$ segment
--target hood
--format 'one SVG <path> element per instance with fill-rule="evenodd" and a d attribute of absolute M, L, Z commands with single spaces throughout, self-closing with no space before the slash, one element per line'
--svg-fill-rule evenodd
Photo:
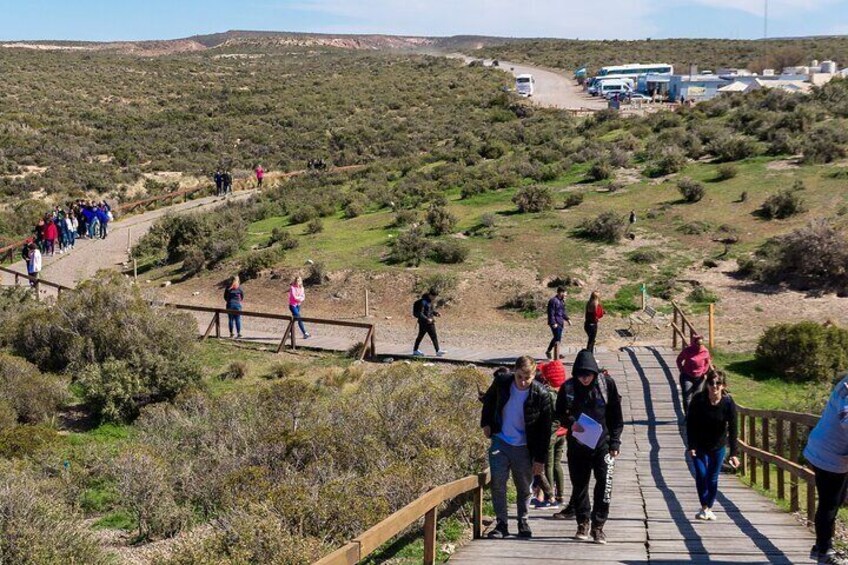
<path fill-rule="evenodd" d="M 576 375 L 581 372 L 591 372 L 596 375 L 600 373 L 600 371 L 596 361 L 591 351 L 584 349 L 578 353 L 571 374 Z"/>

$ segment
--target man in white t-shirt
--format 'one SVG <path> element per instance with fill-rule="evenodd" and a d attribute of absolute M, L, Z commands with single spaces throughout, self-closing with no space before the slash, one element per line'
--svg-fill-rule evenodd
<path fill-rule="evenodd" d="M 518 537 L 530 538 L 532 533 L 527 522 L 531 484 L 533 476 L 543 474 L 550 440 L 553 409 L 551 398 L 543 385 L 535 380 L 536 361 L 525 355 L 517 360 L 513 371 L 501 370 L 495 373 L 495 380 L 482 398 L 481 426 L 486 437 L 492 440 L 488 454 L 492 480 L 492 498 L 497 520 L 495 528 L 487 535 L 491 538 L 503 538 L 509 535 L 506 491 L 510 471 L 517 491 L 518 527 Z"/>

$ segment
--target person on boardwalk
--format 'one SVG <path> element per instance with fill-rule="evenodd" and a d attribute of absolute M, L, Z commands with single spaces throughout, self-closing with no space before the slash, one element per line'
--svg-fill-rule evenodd
<path fill-rule="evenodd" d="M 601 373 L 593 354 L 587 350 L 581 350 L 575 360 L 572 378 L 565 382 L 557 397 L 555 417 L 568 430 L 567 441 L 567 460 L 572 489 L 572 496 L 578 527 L 574 538 L 578 540 L 588 540 L 590 535 L 595 543 L 606 544 L 606 538 L 603 528 L 608 517 L 612 491 L 615 460 L 619 453 L 621 443 L 620 439 L 624 424 L 620 397 L 615 381 L 605 373 Z M 580 422 L 582 416 L 588 417 L 600 426 L 600 434 L 594 446 L 583 444 L 575 435 L 587 431 Z M 589 484 L 592 473 L 596 479 L 592 504 L 589 498 Z"/>
<path fill-rule="evenodd" d="M 834 535 L 837 513 L 845 498 L 848 485 L 848 374 L 841 379 L 832 392 L 819 421 L 810 433 L 803 455 L 813 467 L 818 501 L 815 517 L 816 542 L 811 552 L 811 557 L 821 563 L 836 565 L 848 565 L 848 559 L 834 550 L 832 542 Z"/>
<path fill-rule="evenodd" d="M 562 463 L 562 458 L 565 446 L 567 431 L 555 417 L 552 423 L 552 432 L 549 445 L 548 457 L 545 469 L 547 482 L 553 486 L 554 492 L 553 504 L 541 504 L 536 507 L 556 508 L 564 503 L 565 478 Z M 542 380 L 547 386 L 553 405 L 555 407 L 558 393 L 568 377 L 565 367 L 561 361 L 557 359 L 541 365 Z M 570 518 L 574 518 L 573 504 L 569 503 L 566 508 L 554 515 L 555 518 L 564 518 L 570 514 Z M 551 503 L 550 497 L 546 502 Z"/>
<path fill-rule="evenodd" d="M 257 181 L 257 188 L 262 188 L 265 172 L 260 163 L 255 169 L 255 173 Z"/>
<path fill-rule="evenodd" d="M 705 377 L 712 365 L 710 352 L 703 344 L 703 337 L 698 334 L 693 334 L 689 345 L 683 348 L 676 360 L 677 366 L 680 372 L 679 382 L 682 394 L 683 409 L 686 414 L 692 398 L 695 394 L 703 390 Z"/>
<path fill-rule="evenodd" d="M 216 196 L 223 196 L 223 180 L 224 182 L 223 172 L 218 168 L 213 175 L 214 181 L 216 188 Z"/>
<path fill-rule="evenodd" d="M 720 371 L 710 371 L 706 377 L 706 389 L 693 396 L 689 408 L 686 420 L 688 450 L 694 466 L 696 484 L 701 510 L 695 515 L 698 520 L 716 520 L 716 515 L 711 511 L 717 495 L 719 475 L 726 453 L 729 449 L 731 466 L 735 468 L 739 465 L 737 454 L 737 409 L 732 397 L 727 393 L 725 376 Z"/>
<path fill-rule="evenodd" d="M 420 349 L 421 343 L 425 335 L 429 335 L 436 351 L 436 356 L 442 356 L 446 353 L 440 349 L 435 326 L 435 318 L 440 315 L 435 309 L 434 304 L 435 298 L 439 295 L 436 290 L 430 289 L 414 302 L 413 307 L 413 316 L 417 319 L 419 332 L 414 343 L 413 356 L 423 356 L 424 354 Z"/>
<path fill-rule="evenodd" d="M 305 340 L 311 337 L 311 336 L 306 330 L 300 314 L 300 308 L 305 299 L 305 291 L 301 277 L 296 277 L 292 282 L 290 286 L 289 297 L 289 308 L 293 316 L 297 321 L 300 330 Z"/>
<path fill-rule="evenodd" d="M 523 356 L 516 360 L 513 371 L 499 369 L 495 374 L 495 379 L 482 398 L 483 404 L 480 424 L 486 438 L 491 438 L 488 456 L 492 479 L 491 484 L 492 499 L 496 517 L 496 526 L 487 536 L 491 538 L 504 538 L 509 535 L 507 505 L 507 483 L 510 473 L 517 492 L 518 536 L 524 538 L 533 537 L 527 521 L 532 476 L 543 474 L 547 458 L 552 421 L 552 406 L 550 394 L 541 383 L 535 380 L 536 362 L 531 357 Z"/>
<path fill-rule="evenodd" d="M 41 252 L 35 243 L 29 243 L 29 258 L 27 264 L 27 272 L 32 277 L 38 278 L 42 268 L 42 256 Z M 37 282 L 34 280 L 30 280 L 30 286 L 36 287 Z"/>
<path fill-rule="evenodd" d="M 605 312 L 602 306 L 598 291 L 593 291 L 586 305 L 585 312 L 584 330 L 588 339 L 586 349 L 594 354 L 594 350 L 598 329 L 599 320 L 604 316 Z"/>
<path fill-rule="evenodd" d="M 244 299 L 244 292 L 240 286 L 240 279 L 236 275 L 229 286 L 225 289 L 224 298 L 227 310 L 232 310 L 241 311 Z M 234 329 L 238 339 L 242 339 L 242 334 L 241 315 L 228 313 L 228 318 L 229 334 L 230 338 L 234 338 Z"/>
<path fill-rule="evenodd" d="M 547 321 L 552 333 L 552 338 L 546 350 L 545 354 L 548 359 L 552 359 L 552 352 L 555 351 L 556 346 L 561 343 L 565 324 L 572 325 L 565 306 L 566 290 L 563 286 L 557 288 L 556 295 L 549 299 L 547 307 Z"/>

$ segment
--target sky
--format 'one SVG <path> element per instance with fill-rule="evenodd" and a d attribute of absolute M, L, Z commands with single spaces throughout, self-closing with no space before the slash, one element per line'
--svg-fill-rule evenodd
<path fill-rule="evenodd" d="M 0 0 L 0 40 L 76 40 L 93 41 L 171 39 L 236 29 L 325 33 L 376 33 L 425 36 L 480 35 L 598 39 L 624 39 L 684 37 L 747 39 L 764 37 L 764 0 Z M 768 0 L 768 36 L 773 37 L 848 34 L 848 0 Z"/>

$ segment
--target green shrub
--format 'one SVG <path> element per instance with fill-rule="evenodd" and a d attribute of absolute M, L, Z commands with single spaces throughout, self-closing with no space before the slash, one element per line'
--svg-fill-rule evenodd
<path fill-rule="evenodd" d="M 759 210 L 760 215 L 765 218 L 770 220 L 775 219 L 784 219 L 806 211 L 806 207 L 803 198 L 799 195 L 797 190 L 782 190 L 766 199 Z"/>
<path fill-rule="evenodd" d="M 59 441 L 60 437 L 54 429 L 42 424 L 36 425 L 21 425 L 8 428 L 0 431 L 0 458 L 4 457 L 8 459 L 29 457 L 34 455 L 44 448 L 51 447 Z"/>
<path fill-rule="evenodd" d="M 320 218 L 316 218 L 308 222 L 306 230 L 305 230 L 307 234 L 316 234 L 320 233 L 324 230 L 323 223 Z"/>
<path fill-rule="evenodd" d="M 318 261 L 310 264 L 309 271 L 303 282 L 308 286 L 315 286 L 320 285 L 327 281 L 328 277 L 326 272 L 326 268 L 323 262 Z"/>
<path fill-rule="evenodd" d="M 681 225 L 676 229 L 681 233 L 687 235 L 701 235 L 709 232 L 713 229 L 712 225 L 707 222 L 701 221 L 692 221 Z"/>
<path fill-rule="evenodd" d="M 549 187 L 542 185 L 532 185 L 521 188 L 511 201 L 517 205 L 519 213 L 535 213 L 553 209 L 553 195 Z"/>
<path fill-rule="evenodd" d="M 279 245 L 282 249 L 289 250 L 297 248 L 300 242 L 288 231 L 276 227 L 272 229 L 269 246 Z"/>
<path fill-rule="evenodd" d="M 689 294 L 687 297 L 688 302 L 703 304 L 715 303 L 719 300 L 717 295 L 703 286 L 696 286 Z"/>
<path fill-rule="evenodd" d="M 627 227 L 627 222 L 625 218 L 614 212 L 609 211 L 601 214 L 594 218 L 585 219 L 578 228 L 578 231 L 581 236 L 587 239 L 609 243 L 617 243 L 623 237 Z"/>
<path fill-rule="evenodd" d="M 265 378 L 278 380 L 292 378 L 301 375 L 303 371 L 300 365 L 296 363 L 287 361 L 282 361 L 274 363 L 270 366 Z"/>
<path fill-rule="evenodd" d="M 435 205 L 430 207 L 427 214 L 427 222 L 431 229 L 433 234 L 437 236 L 452 233 L 456 226 L 458 220 L 455 215 L 448 211 L 446 207 Z"/>
<path fill-rule="evenodd" d="M 566 195 L 563 205 L 566 209 L 578 206 L 583 202 L 584 198 L 583 193 L 572 192 Z"/>
<path fill-rule="evenodd" d="M 12 428 L 18 424 L 18 420 L 17 413 L 13 406 L 6 400 L 0 398 L 0 432 Z"/>
<path fill-rule="evenodd" d="M 54 416 L 61 405 L 68 397 L 66 386 L 58 377 L 41 373 L 36 367 L 24 359 L 0 353 L 0 399 L 15 415 L 15 419 L 25 423 L 36 423 L 45 421 Z"/>
<path fill-rule="evenodd" d="M 318 217 L 318 211 L 312 206 L 304 206 L 293 211 L 290 216 L 290 221 L 292 225 L 300 224 L 308 222 Z"/>
<path fill-rule="evenodd" d="M 241 262 L 238 274 L 242 281 L 246 281 L 260 277 L 261 272 L 272 267 L 281 259 L 282 255 L 280 248 L 276 248 L 263 249 L 252 251 L 244 256 Z"/>
<path fill-rule="evenodd" d="M 801 150 L 803 154 L 803 161 L 810 164 L 821 163 L 829 163 L 838 159 L 844 158 L 847 154 L 845 144 L 848 143 L 848 135 L 841 126 L 834 124 L 826 124 L 817 128 L 805 136 L 801 144 Z"/>
<path fill-rule="evenodd" d="M 248 364 L 242 361 L 232 361 L 218 377 L 222 380 L 239 380 L 245 378 L 248 374 Z"/>
<path fill-rule="evenodd" d="M 756 155 L 757 151 L 757 146 L 754 141 L 742 135 L 730 135 L 721 137 L 709 144 L 708 151 L 715 156 L 720 161 L 738 161 Z"/>
<path fill-rule="evenodd" d="M 716 178 L 718 181 L 722 181 L 729 180 L 736 177 L 738 174 L 738 168 L 731 163 L 727 163 L 720 165 L 717 169 Z"/>
<path fill-rule="evenodd" d="M 420 227 L 413 227 L 399 234 L 392 244 L 388 258 L 391 263 L 404 263 L 410 266 L 417 266 L 428 256 L 430 244 Z"/>
<path fill-rule="evenodd" d="M 605 160 L 600 160 L 594 162 L 588 170 L 587 173 L 587 178 L 594 181 L 608 180 L 612 176 L 613 168 L 610 162 Z"/>
<path fill-rule="evenodd" d="M 705 189 L 703 184 L 687 177 L 679 180 L 677 184 L 679 190 L 686 202 L 693 203 L 700 201 L 705 195 Z"/>
<path fill-rule="evenodd" d="M 418 212 L 414 210 L 401 209 L 396 212 L 394 221 L 392 225 L 394 227 L 403 227 L 414 224 L 418 221 Z"/>
<path fill-rule="evenodd" d="M 440 301 L 449 302 L 454 299 L 454 295 L 458 287 L 458 281 L 456 275 L 445 273 L 438 273 L 426 276 L 417 279 L 413 287 L 415 293 L 420 295 L 431 290 L 437 292 Z"/>
<path fill-rule="evenodd" d="M 655 160 L 649 164 L 646 171 L 649 176 L 654 177 L 663 176 L 679 172 L 686 166 L 687 160 L 685 153 L 681 150 L 675 147 L 668 147 L 663 149 L 659 156 Z"/>
<path fill-rule="evenodd" d="M 661 261 L 664 255 L 660 250 L 653 248 L 641 248 L 628 253 L 628 259 L 633 262 L 640 264 L 653 264 Z"/>
<path fill-rule="evenodd" d="M 105 420 L 118 422 L 131 420 L 137 416 L 138 412 L 136 398 L 144 389 L 140 375 L 131 369 L 126 361 L 107 360 L 101 364 L 90 364 L 80 373 L 78 381 L 83 391 L 84 396 L 98 414 Z"/>
<path fill-rule="evenodd" d="M 206 262 L 206 258 L 204 252 L 196 247 L 192 247 L 183 253 L 183 259 L 182 270 L 188 275 L 195 275 L 204 269 Z"/>
<path fill-rule="evenodd" d="M 504 308 L 515 310 L 527 316 L 535 316 L 546 312 L 548 297 L 541 291 L 533 290 L 519 293 L 508 298 L 504 305 Z"/>
<path fill-rule="evenodd" d="M 430 248 L 430 256 L 435 262 L 445 264 L 454 264 L 463 263 L 467 258 L 469 254 L 469 248 L 465 245 L 455 240 L 446 240 L 433 243 Z"/>
<path fill-rule="evenodd" d="M 837 374 L 848 369 L 848 330 L 832 326 L 828 327 L 812 322 L 793 323 L 781 324 L 768 328 L 760 338 L 756 351 L 756 358 L 769 369 L 789 380 L 798 381 L 830 382 Z"/>

